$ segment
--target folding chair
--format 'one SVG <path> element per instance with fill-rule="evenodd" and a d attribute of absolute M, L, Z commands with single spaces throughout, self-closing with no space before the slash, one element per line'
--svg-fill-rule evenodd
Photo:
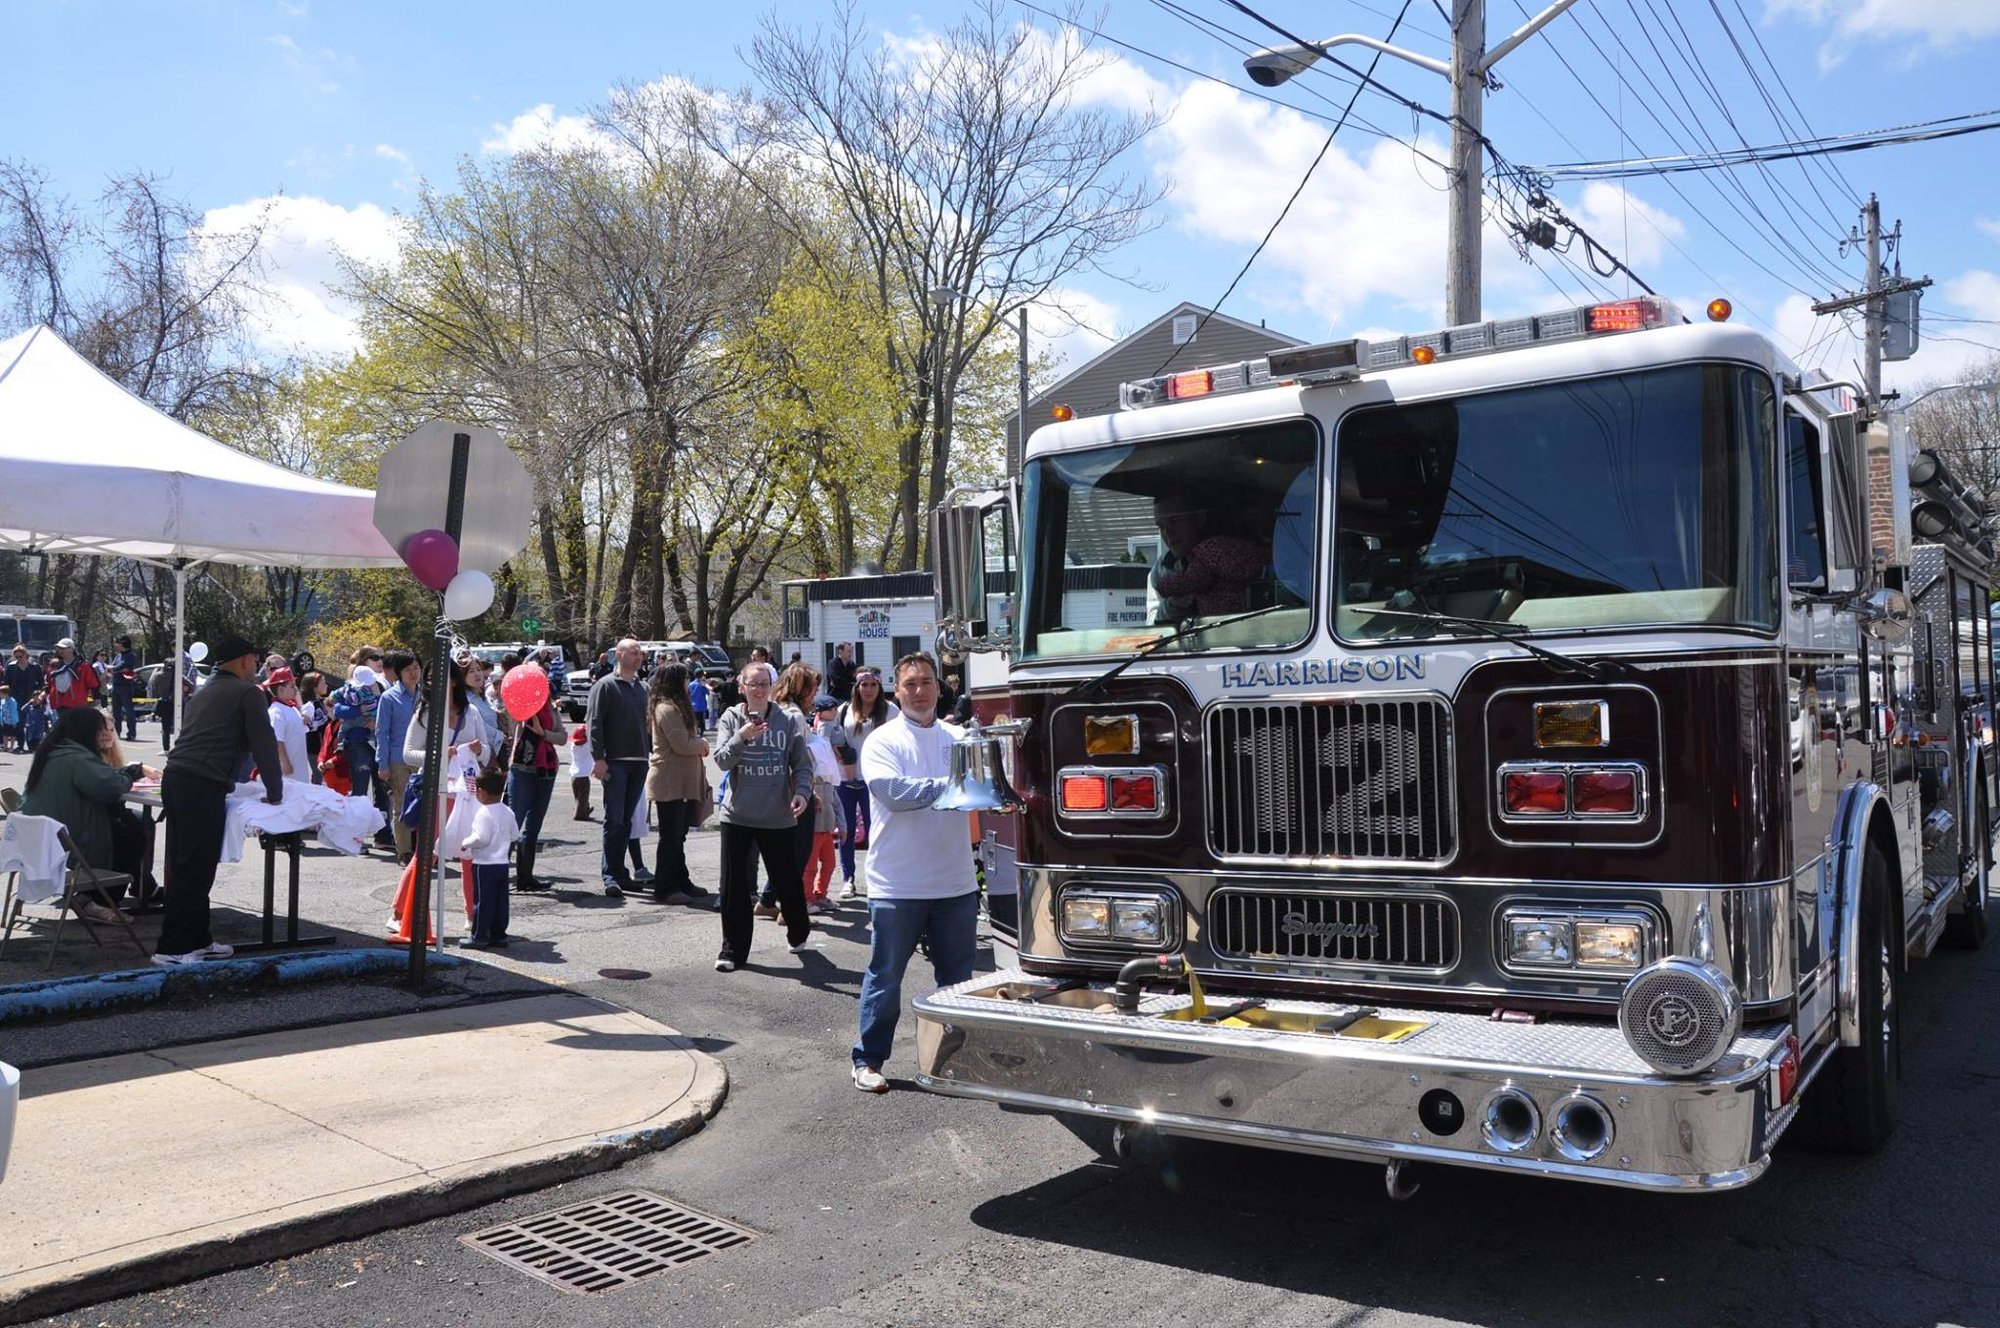
<path fill-rule="evenodd" d="M 51 970 L 67 920 L 74 914 L 94 943 L 103 944 L 91 919 L 81 910 L 82 903 L 99 903 L 117 918 L 142 958 L 148 954 L 129 917 L 121 913 L 109 891 L 115 887 L 121 894 L 131 881 L 127 874 L 96 869 L 83 862 L 75 850 L 67 828 L 50 818 L 18 815 L 8 817 L 6 831 L 0 837 L 0 870 L 12 870 L 6 905 L 1 905 L 0 955 L 19 916 L 22 902 L 52 899 L 60 911 L 45 970 Z M 57 852 L 50 854 L 45 838 L 53 834 Z M 54 881 L 49 880 L 50 864 L 58 864 Z M 60 885 L 56 891 L 46 889 L 51 884 Z M 40 887 L 32 897 L 28 891 Z"/>

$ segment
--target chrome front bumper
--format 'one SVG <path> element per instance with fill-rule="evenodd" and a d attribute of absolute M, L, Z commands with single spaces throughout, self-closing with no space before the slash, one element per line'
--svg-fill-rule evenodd
<path fill-rule="evenodd" d="M 1612 1022 L 1501 1023 L 1476 1014 L 1379 1007 L 1381 1019 L 1422 1022 L 1422 1030 L 1393 1044 L 1318 1033 L 1176 1021 L 1165 1016 L 1191 1008 L 1186 995 L 1151 997 L 1132 1015 L 1110 1010 L 1106 984 L 1061 990 L 1049 980 L 1003 970 L 917 999 L 921 1085 L 932 1091 L 1052 1112 L 1091 1115 L 1180 1134 L 1360 1160 L 1443 1162 L 1655 1190 L 1719 1190 L 1748 1184 L 1768 1166 L 1770 1147 L 1796 1107 L 1776 1108 L 1776 1068 L 1790 1026 L 1770 1023 L 1747 1028 L 1710 1073 L 1690 1080 L 1659 1076 L 1633 1054 Z M 1551 1128 L 1554 1105 L 1579 1093 L 1595 1101 L 1612 1123 L 1609 1142 L 1600 1155 L 1582 1160 L 1561 1150 Z M 1508 1088 L 1524 1093 L 1539 1109 L 1540 1127 L 1518 1148 L 1496 1145 L 1481 1128 L 1488 1097 Z M 1273 1000 L 1257 1008 L 1305 1024 L 1353 1012 L 1353 1005 Z M 1435 1109 L 1446 1094 L 1456 1109 Z M 1230 1003 L 1211 994 L 1211 1008 Z"/>

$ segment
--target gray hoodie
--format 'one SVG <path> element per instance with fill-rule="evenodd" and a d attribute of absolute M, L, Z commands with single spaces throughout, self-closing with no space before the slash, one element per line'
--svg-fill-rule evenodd
<path fill-rule="evenodd" d="M 792 828 L 796 823 L 789 804 L 794 796 L 810 796 L 813 767 L 798 720 L 780 706 L 769 705 L 763 717 L 769 727 L 754 743 L 739 733 L 748 721 L 743 704 L 729 707 L 719 719 L 714 759 L 727 778 L 719 810 L 720 822 L 764 829 Z"/>

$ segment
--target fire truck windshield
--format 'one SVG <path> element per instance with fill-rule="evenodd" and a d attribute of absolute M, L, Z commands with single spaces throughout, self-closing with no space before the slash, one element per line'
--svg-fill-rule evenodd
<path fill-rule="evenodd" d="M 1052 455 L 1029 462 L 1024 474 L 1020 658 L 1281 648 L 1303 643 L 1314 618 L 1319 433 L 1311 421 L 1301 421 Z M 1185 631 L 1206 624 L 1215 630 Z"/>
<path fill-rule="evenodd" d="M 1774 398 L 1768 377 L 1737 366 L 1696 364 L 1355 411 L 1342 419 L 1335 441 L 1338 471 L 1334 577 L 1337 633 L 1348 640 L 1402 639 L 1439 633 L 1438 615 L 1485 620 L 1532 632 L 1630 625 L 1695 623 L 1773 629 L 1778 619 Z"/>

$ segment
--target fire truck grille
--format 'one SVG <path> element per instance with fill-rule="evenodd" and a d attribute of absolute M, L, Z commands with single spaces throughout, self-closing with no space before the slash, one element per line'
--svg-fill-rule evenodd
<path fill-rule="evenodd" d="M 1357 861 L 1436 862 L 1449 859 L 1457 847 L 1448 706 L 1433 698 L 1380 701 L 1221 704 L 1208 716 L 1207 819 L 1210 846 L 1220 857 L 1257 859 L 1336 859 Z"/>
<path fill-rule="evenodd" d="M 1229 888 L 1216 892 L 1209 903 L 1209 944 L 1220 958 L 1366 967 L 1448 969 L 1456 964 L 1460 950 L 1457 911 L 1449 901 L 1432 897 L 1362 896 L 1299 892 L 1264 892 Z"/>

